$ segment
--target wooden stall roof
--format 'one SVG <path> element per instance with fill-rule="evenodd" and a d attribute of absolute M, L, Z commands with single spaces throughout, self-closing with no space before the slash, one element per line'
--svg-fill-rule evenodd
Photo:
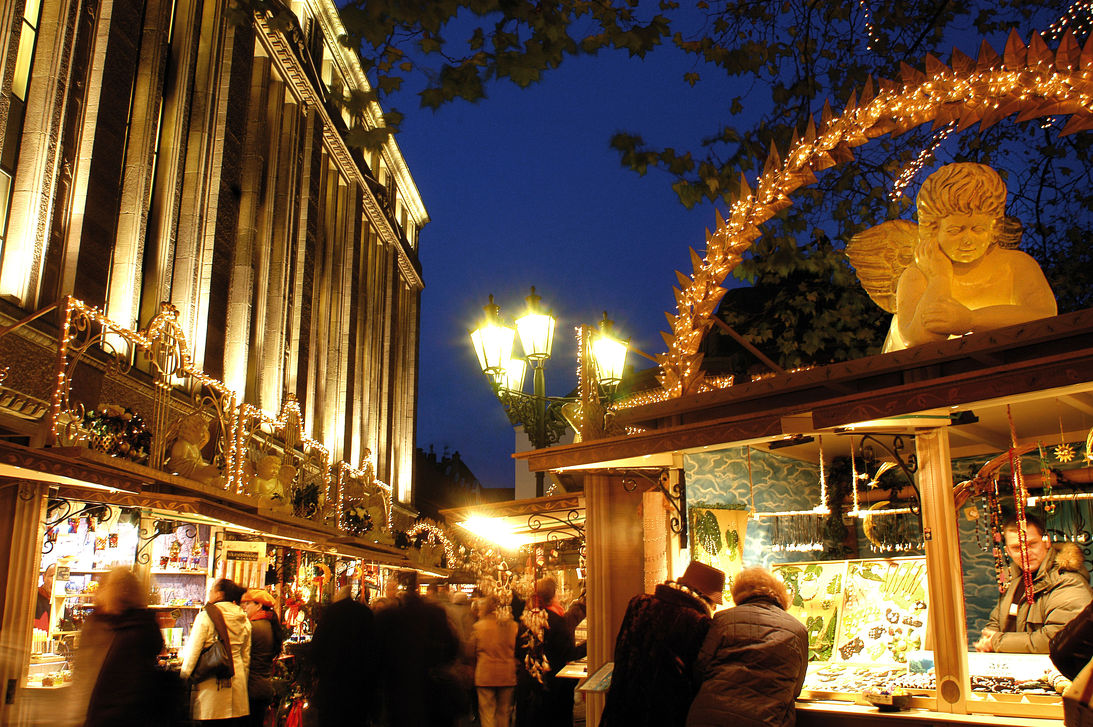
<path fill-rule="evenodd" d="M 408 557 L 399 549 L 348 536 L 339 530 L 273 510 L 262 508 L 251 498 L 117 458 L 86 448 L 33 448 L 0 439 L 0 481 L 35 481 L 54 488 L 59 496 L 74 499 L 84 499 L 127 507 L 154 509 L 199 516 L 231 526 L 298 543 L 302 547 L 335 552 L 395 567 L 412 567 Z"/>
<path fill-rule="evenodd" d="M 619 411 L 619 424 L 644 430 L 631 434 L 519 453 L 515 457 L 527 460 L 531 471 L 632 466 L 641 458 L 710 446 L 763 440 L 795 433 L 828 429 L 881 418 L 966 407 L 1034 395 L 1084 397 L 1093 389 L 1093 308 L 1060 316 L 852 361 L 781 374 L 749 383 Z"/>

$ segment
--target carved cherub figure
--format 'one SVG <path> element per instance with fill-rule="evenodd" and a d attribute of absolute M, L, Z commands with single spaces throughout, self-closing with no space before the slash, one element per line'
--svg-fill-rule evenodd
<path fill-rule="evenodd" d="M 173 444 L 166 464 L 168 469 L 182 476 L 210 485 L 223 485 L 223 478 L 218 467 L 205 462 L 202 455 L 202 450 L 209 440 L 208 424 L 202 415 L 195 412 L 183 418 L 178 427 L 178 434 Z"/>
<path fill-rule="evenodd" d="M 291 509 L 294 489 L 294 484 L 297 473 L 297 468 L 288 462 L 281 462 L 276 476 L 279 488 L 280 499 L 277 506 L 286 509 Z"/>
<path fill-rule="evenodd" d="M 282 502 L 284 498 L 282 486 L 278 476 L 281 466 L 281 459 L 274 455 L 265 455 L 260 458 L 256 465 L 256 473 L 254 481 L 254 491 L 256 496 L 265 504 L 272 507 Z"/>
<path fill-rule="evenodd" d="M 1006 186 L 996 171 L 977 163 L 957 163 L 944 166 L 925 180 L 916 200 L 919 223 L 903 220 L 887 222 L 856 235 L 847 246 L 847 254 L 868 294 L 880 307 L 894 315 L 883 351 L 889 352 L 968 333 L 993 329 L 1057 315 L 1057 306 L 1053 292 L 1036 260 L 1015 248 L 1021 236 L 1020 222 L 1005 216 Z"/>

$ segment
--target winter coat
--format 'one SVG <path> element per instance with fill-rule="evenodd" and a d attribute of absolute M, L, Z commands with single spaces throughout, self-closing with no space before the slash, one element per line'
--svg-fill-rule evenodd
<path fill-rule="evenodd" d="M 251 641 L 249 670 L 247 686 L 249 700 L 271 701 L 275 695 L 272 679 L 272 664 L 280 650 L 280 645 L 274 637 L 273 625 L 269 617 L 251 621 Z"/>
<path fill-rule="evenodd" d="M 76 689 L 82 694 L 87 694 L 85 727 L 120 727 L 144 725 L 156 715 L 166 718 L 166 695 L 160 693 L 164 681 L 157 665 L 157 658 L 165 643 L 152 613 L 144 608 L 129 610 L 117 615 L 92 614 L 85 623 L 80 636 L 80 646 L 75 667 Z"/>
<path fill-rule="evenodd" d="M 730 724 L 736 727 L 792 727 L 795 723 L 795 702 L 803 686 L 808 660 L 808 636 L 804 626 L 772 600 L 759 596 L 716 614 L 696 662 L 696 673 L 703 683 L 691 706 L 686 723 L 688 727 L 710 727 Z"/>
<path fill-rule="evenodd" d="M 515 727 L 570 727 L 573 723 L 575 679 L 556 677 L 557 672 L 574 658 L 574 639 L 564 616 L 548 608 L 541 611 L 531 606 L 524 609 L 516 641 L 517 682 L 515 694 Z M 527 619 L 533 614 L 546 612 L 547 626 L 543 629 L 541 644 L 531 633 L 526 624 Z M 527 670 L 525 658 L 529 653 L 536 658 L 541 655 L 545 658 L 548 668 L 539 681 Z"/>
<path fill-rule="evenodd" d="M 317 709 L 319 725 L 365 725 L 371 715 L 378 711 L 375 707 L 375 675 L 374 666 L 377 660 L 373 628 L 373 614 L 369 607 L 350 598 L 345 598 L 322 608 L 310 647 L 310 655 L 317 677 L 313 702 Z M 346 694 L 352 694 L 355 698 L 347 699 Z"/>
<path fill-rule="evenodd" d="M 475 658 L 474 684 L 480 687 L 510 687 L 516 685 L 516 670 L 515 647 L 518 624 L 511 620 L 499 621 L 496 614 L 489 614 L 475 623 L 471 630 L 469 640 L 469 649 Z"/>
<path fill-rule="evenodd" d="M 1050 658 L 1059 672 L 1073 681 L 1081 670 L 1093 657 L 1093 601 L 1053 636 L 1050 646 Z"/>
<path fill-rule="evenodd" d="M 653 595 L 644 594 L 631 598 L 616 640 L 614 668 L 600 727 L 682 727 L 698 687 L 693 668 L 712 621 L 706 606 L 697 596 L 670 582 L 657 586 Z"/>
<path fill-rule="evenodd" d="M 210 604 L 208 608 L 218 608 L 223 615 L 232 652 L 235 673 L 228 686 L 220 687 L 216 678 L 211 677 L 195 685 L 193 691 L 192 718 L 198 720 L 225 719 L 249 715 L 247 683 L 251 649 L 251 623 L 241 608 L 234 603 L 222 601 Z M 204 609 L 198 613 L 185 646 L 181 674 L 184 679 L 188 679 L 194 668 L 202 650 L 216 641 L 218 637 L 216 628 Z"/>
<path fill-rule="evenodd" d="M 1034 602 L 1030 605 L 1025 597 L 1019 600 L 1014 631 L 1001 632 L 1002 625 L 1013 601 L 1015 591 L 1024 576 L 1016 563 L 1011 566 L 1011 583 L 988 618 L 986 628 L 999 631 L 990 637 L 991 648 L 997 652 L 1048 653 L 1051 639 L 1092 600 L 1089 578 L 1081 551 L 1076 544 L 1066 543 L 1049 550 L 1033 579 Z"/>
<path fill-rule="evenodd" d="M 398 604 L 375 613 L 376 636 L 382 661 L 380 676 L 386 723 L 392 727 L 446 727 L 454 724 L 456 717 L 465 710 L 468 696 L 455 671 L 456 662 L 461 646 L 444 609 L 438 604 L 426 601 L 414 593 L 408 592 L 399 597 Z"/>

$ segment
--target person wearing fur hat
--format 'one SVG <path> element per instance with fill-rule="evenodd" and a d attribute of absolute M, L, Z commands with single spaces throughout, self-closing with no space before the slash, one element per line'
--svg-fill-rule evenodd
<path fill-rule="evenodd" d="M 735 605 L 716 614 L 696 662 L 695 671 L 703 683 L 688 713 L 687 727 L 710 727 L 731 724 L 737 727 L 792 727 L 795 723 L 795 702 L 803 686 L 808 660 L 808 634 L 801 622 L 786 612 L 791 599 L 784 584 L 763 567 L 743 569 L 734 579 L 731 593 Z"/>
<path fill-rule="evenodd" d="M 699 686 L 694 670 L 694 664 L 710 627 L 712 606 L 722 603 L 725 578 L 723 571 L 693 560 L 679 579 L 658 585 L 652 594 L 642 594 L 631 598 L 616 640 L 613 673 L 600 723 L 601 727 L 682 727 Z"/>
<path fill-rule="evenodd" d="M 252 625 L 250 669 L 248 675 L 249 724 L 255 727 L 263 727 L 268 712 L 275 698 L 272 676 L 273 662 L 280 653 L 283 639 L 282 627 L 275 609 L 275 602 L 270 593 L 263 589 L 250 589 L 244 594 L 241 601 L 241 607 Z"/>
<path fill-rule="evenodd" d="M 975 650 L 985 652 L 1048 653 L 1051 639 L 1092 601 L 1089 577 L 1081 550 L 1072 542 L 1054 546 L 1039 519 L 1030 515 L 1026 519 L 1028 568 L 1033 574 L 1031 604 L 1027 594 L 1023 573 L 1018 521 L 1011 518 L 1003 528 L 1005 550 L 1012 563 L 1009 585 L 990 615 L 981 637 L 975 644 Z"/>

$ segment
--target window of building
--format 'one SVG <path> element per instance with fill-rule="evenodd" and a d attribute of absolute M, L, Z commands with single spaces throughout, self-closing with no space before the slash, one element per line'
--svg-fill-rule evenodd
<path fill-rule="evenodd" d="M 26 109 L 26 98 L 29 86 L 39 26 L 41 9 L 40 0 L 27 0 L 24 9 L 11 93 L 9 100 L 9 113 L 0 158 L 0 252 L 6 240 L 8 215 L 10 210 L 12 184 L 15 174 Z"/>

